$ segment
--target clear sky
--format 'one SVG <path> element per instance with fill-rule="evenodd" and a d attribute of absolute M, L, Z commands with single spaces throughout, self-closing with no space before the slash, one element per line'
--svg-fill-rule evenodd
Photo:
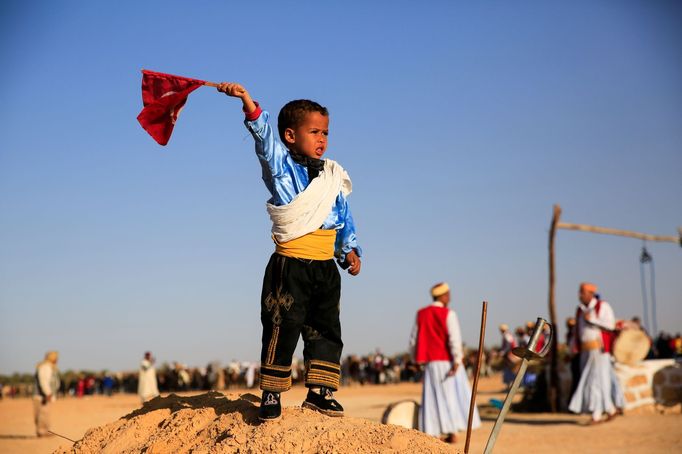
<path fill-rule="evenodd" d="M 405 350 L 416 309 L 429 303 L 429 286 L 448 280 L 467 344 L 477 343 L 482 299 L 489 300 L 487 345 L 499 344 L 498 323 L 516 325 L 548 314 L 547 238 L 553 203 L 563 206 L 563 220 L 674 236 L 682 220 L 682 7 L 679 2 L 643 1 L 337 2 L 97 2 L 3 1 L 0 7 L 0 283 L 0 373 L 31 370 L 47 349 L 60 350 L 60 368 L 134 369 L 145 350 L 152 350 L 160 362 L 177 360 L 197 367 L 213 360 L 258 359 L 260 345 L 259 296 L 263 270 L 273 249 L 265 206 L 268 196 L 238 102 L 206 87 L 191 94 L 167 148 L 157 145 L 137 123 L 142 68 L 208 80 L 241 82 L 273 117 L 287 100 L 311 97 L 329 108 L 331 114 L 329 156 L 350 172 L 355 188 L 350 200 L 364 254 L 362 274 L 343 277 L 342 322 L 345 353 L 367 353 L 378 347 L 390 354 Z M 560 230 L 557 239 L 557 305 L 561 322 L 575 311 L 579 281 L 594 280 L 619 317 L 642 316 L 638 240 Z M 659 329 L 682 331 L 682 248 L 671 243 L 647 244 L 655 262 Z"/>

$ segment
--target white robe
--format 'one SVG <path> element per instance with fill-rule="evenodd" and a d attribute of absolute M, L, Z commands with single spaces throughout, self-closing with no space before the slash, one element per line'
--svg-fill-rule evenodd
<path fill-rule="evenodd" d="M 144 402 L 159 395 L 156 373 L 154 366 L 149 360 L 145 359 L 141 362 L 139 371 L 138 394 L 143 402 Z"/>
<path fill-rule="evenodd" d="M 453 433 L 466 430 L 468 422 L 469 408 L 471 400 L 471 390 L 464 366 L 460 364 L 455 375 L 447 378 L 447 374 L 452 364 L 448 361 L 433 361 L 426 364 L 425 369 L 422 399 L 419 414 L 419 429 L 425 433 L 434 436 Z M 472 429 L 480 428 L 481 422 L 476 405 L 474 406 L 474 415 L 472 423 Z"/>

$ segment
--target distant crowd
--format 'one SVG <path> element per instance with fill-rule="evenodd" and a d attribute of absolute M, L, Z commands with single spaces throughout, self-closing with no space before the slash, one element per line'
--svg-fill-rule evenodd
<path fill-rule="evenodd" d="M 231 361 L 226 366 L 214 361 L 204 367 L 190 367 L 179 362 L 163 363 L 156 368 L 156 375 L 159 393 L 175 392 L 241 389 L 258 388 L 259 372 L 259 363 L 246 361 Z M 353 354 L 345 357 L 342 362 L 342 386 L 360 386 L 368 384 L 390 384 L 404 382 L 418 382 L 422 379 L 421 368 L 410 359 L 410 355 L 406 353 L 390 356 L 377 351 L 363 356 Z M 115 372 L 104 371 L 100 372 L 70 371 L 60 372 L 59 396 L 81 397 L 96 395 L 110 396 L 116 393 L 138 393 L 139 371 Z M 29 374 L 20 375 L 16 374 L 12 376 L 0 376 L 1 397 L 24 397 L 33 395 L 34 377 Z M 302 384 L 305 373 L 305 366 L 302 360 L 293 358 L 292 378 L 294 385 Z M 494 363 L 498 349 L 487 350 L 484 357 L 491 359 L 486 364 Z M 494 367 L 482 367 L 482 374 L 492 374 Z M 466 358 L 475 358 L 476 350 L 471 350 Z M 469 366 L 473 366 L 473 361 L 465 361 Z"/>
<path fill-rule="evenodd" d="M 231 361 L 226 366 L 214 361 L 204 367 L 190 367 L 178 362 L 164 363 L 156 368 L 156 373 L 159 392 L 175 392 L 241 389 L 258 388 L 259 363 L 250 361 Z M 342 386 L 360 386 L 368 384 L 393 384 L 403 382 L 419 382 L 422 378 L 422 368 L 411 360 L 410 354 L 387 355 L 378 350 L 363 356 L 352 354 L 345 357 L 341 365 Z M 138 371 L 118 372 L 69 371 L 60 372 L 59 396 L 81 397 L 95 395 L 111 396 L 115 393 L 138 393 Z M 651 343 L 651 349 L 646 359 L 682 358 L 682 334 L 673 335 L 662 331 Z M 0 376 L 0 398 L 32 396 L 35 380 L 32 374 L 15 374 L 11 376 Z M 484 350 L 483 361 L 481 365 L 481 376 L 488 376 L 503 369 L 504 353 L 499 346 Z M 516 345 L 526 345 L 533 326 L 531 322 L 513 330 Z M 292 376 L 293 384 L 302 384 L 305 371 L 304 361 L 294 358 Z M 465 348 L 464 365 L 471 376 L 475 367 L 477 349 Z"/>

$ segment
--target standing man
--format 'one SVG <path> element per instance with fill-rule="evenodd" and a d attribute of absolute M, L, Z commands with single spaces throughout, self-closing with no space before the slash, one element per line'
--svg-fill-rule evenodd
<path fill-rule="evenodd" d="M 580 354 L 581 375 L 576 389 L 569 404 L 569 410 L 575 413 L 592 413 L 591 425 L 611 420 L 616 415 L 617 409 L 613 399 L 621 391 L 614 386 L 612 366 L 610 356 L 615 326 L 615 318 L 614 313 L 609 303 L 601 300 L 596 296 L 597 288 L 595 284 L 585 282 L 580 285 L 579 292 L 579 303 L 576 314 L 576 333 L 573 337 L 576 349 Z M 606 418 L 602 419 L 605 412 Z"/>
<path fill-rule="evenodd" d="M 566 339 L 567 354 L 570 361 L 571 383 L 571 396 L 574 393 L 578 385 L 581 370 L 580 363 L 580 357 L 581 357 L 578 346 L 578 342 L 576 339 L 576 320 L 573 316 L 566 320 L 566 330 L 567 328 Z"/>
<path fill-rule="evenodd" d="M 159 395 L 156 372 L 154 365 L 155 360 L 152 356 L 151 352 L 147 351 L 144 355 L 144 359 L 140 363 L 138 387 L 138 394 L 142 402 L 143 403 Z"/>
<path fill-rule="evenodd" d="M 512 354 L 512 349 L 516 347 L 517 343 L 507 324 L 503 323 L 498 326 L 502 337 L 502 341 L 500 349 L 500 354 L 503 358 L 503 381 L 506 387 L 509 388 L 514 380 L 515 376 L 515 369 L 518 365 L 521 359 Z"/>
<path fill-rule="evenodd" d="M 55 350 L 46 353 L 43 361 L 37 364 L 35 375 L 34 397 L 33 401 L 34 409 L 34 419 L 36 427 L 36 432 L 38 437 L 50 436 L 50 416 L 49 411 L 52 402 L 56 401 L 56 395 L 60 385 L 58 369 L 57 368 L 58 354 Z"/>
<path fill-rule="evenodd" d="M 419 429 L 427 434 L 438 437 L 442 434 L 446 435 L 445 442 L 456 443 L 456 431 L 467 430 L 468 412 L 471 399 L 471 390 L 462 361 L 463 355 L 460 326 L 456 313 L 447 307 L 450 301 L 450 290 L 448 284 L 440 283 L 431 288 L 433 303 L 429 306 L 423 308 L 418 311 L 410 340 L 410 350 L 416 362 L 425 365 L 422 399 L 419 415 Z M 472 428 L 480 428 L 481 421 L 475 406 Z"/>

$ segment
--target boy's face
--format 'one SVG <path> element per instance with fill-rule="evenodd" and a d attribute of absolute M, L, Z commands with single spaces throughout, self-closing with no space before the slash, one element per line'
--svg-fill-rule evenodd
<path fill-rule="evenodd" d="M 326 150 L 327 144 L 329 117 L 317 112 L 309 112 L 301 123 L 296 128 L 287 128 L 285 131 L 285 140 L 291 151 L 316 159 L 320 159 Z"/>

